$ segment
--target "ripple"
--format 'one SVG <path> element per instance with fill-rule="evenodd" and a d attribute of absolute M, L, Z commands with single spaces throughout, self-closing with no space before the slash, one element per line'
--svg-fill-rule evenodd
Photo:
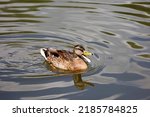
<path fill-rule="evenodd" d="M 134 2 L 130 4 L 119 4 L 115 6 L 117 6 L 129 8 L 141 11 L 145 12 L 149 14 L 150 12 L 150 8 L 143 5 L 144 4 L 143 1 L 141 5 L 139 1 L 137 5 L 137 2 Z M 147 5 L 149 2 L 146 3 L 146 4 Z"/>
<path fill-rule="evenodd" d="M 0 35 L 6 35 L 17 34 L 21 34 L 28 33 L 26 34 L 32 33 L 36 33 L 32 31 L 6 31 L 4 32 L 0 32 Z M 8 25 L 8 27 L 9 27 L 9 26 Z M 11 27 L 12 27 L 12 26 L 11 25 Z"/>
<path fill-rule="evenodd" d="M 41 21 L 29 19 L 13 19 L 11 20 L 0 20 L 1 23 L 12 22 L 25 22 L 36 23 L 40 23 Z"/>
<path fill-rule="evenodd" d="M 145 14 L 140 14 L 127 12 L 113 11 L 116 13 L 128 15 L 137 17 L 144 18 L 150 18 L 150 16 L 149 16 Z"/>
<path fill-rule="evenodd" d="M 128 41 L 127 42 L 127 43 L 131 48 L 136 49 L 142 49 L 144 48 L 140 45 L 134 42 Z"/>
<path fill-rule="evenodd" d="M 38 16 L 30 14 L 20 13 L 16 13 L 18 14 L 0 14 L 0 17 L 6 17 L 4 18 L 8 17 L 12 17 L 23 18 L 42 18 L 42 16 Z M 19 7 L 19 9 L 20 9 L 20 8 Z"/>
<path fill-rule="evenodd" d="M 19 63 L 24 59 L 24 61 L 28 60 L 28 62 L 21 65 L 23 67 L 21 67 L 22 69 L 27 68 L 28 65 L 26 64 L 29 64 L 28 70 L 29 70 L 31 74 L 23 76 L 25 77 L 45 77 L 43 76 L 51 77 L 51 74 L 53 78 L 56 75 L 51 72 L 49 72 L 48 75 L 46 75 L 47 73 L 45 73 L 41 75 L 39 73 L 39 75 L 35 72 L 38 71 L 43 71 L 42 69 L 38 69 L 39 64 L 35 65 L 37 64 L 32 65 L 34 63 L 32 57 L 35 57 L 40 56 L 39 50 L 39 48 L 44 47 L 54 47 L 60 49 L 72 50 L 73 46 L 78 43 L 76 42 L 78 39 L 67 38 L 66 36 L 55 34 L 52 33 L 51 35 L 38 35 L 34 34 L 28 35 L 11 35 L 12 41 L 9 40 L 8 42 L 5 41 L 0 43 L 0 45 L 5 45 L 5 48 L 13 48 L 9 53 L 5 53 L 7 54 L 12 53 L 13 57 L 14 55 L 16 59 L 12 61 L 13 65 L 15 62 L 15 61 Z M 102 56 L 102 50 L 100 56 L 98 53 L 100 52 L 96 52 L 94 48 L 90 48 L 92 47 L 87 43 L 83 41 L 80 44 L 84 45 L 82 46 L 86 45 L 85 47 L 95 55 L 92 58 L 91 56 L 92 62 L 91 67 L 90 67 L 88 75 L 93 74 L 99 70 L 101 69 L 102 71 L 104 64 L 104 60 Z M 2 58 L 8 61 L 11 61 L 11 58 L 5 57 L 8 55 L 2 57 Z M 9 36 L 0 36 L 3 38 L 7 39 Z M 19 48 L 18 47 L 23 49 L 17 52 L 18 49 L 15 48 Z M 31 53 L 30 51 L 29 53 L 29 49 L 32 49 Z M 32 44 L 28 43 L 32 41 L 33 42 Z M 23 50 L 27 50 L 28 49 L 27 53 Z M 33 69 L 37 69 L 37 70 L 34 72 Z M 35 53 L 34 55 L 33 53 L 33 48 Z M 20 38 L 22 38 L 22 41 L 20 41 Z M 94 42 L 91 42 L 91 44 L 94 44 Z M 104 46 L 100 44 L 99 46 L 103 47 L 101 46 Z M 60 74 L 61 76 L 66 74 Z M 20 56 L 24 57 L 22 58 L 20 58 Z M 19 65 L 20 67 L 20 64 L 16 65 L 18 66 Z M 42 45 L 40 44 L 42 41 Z M 38 62 L 39 61 L 35 62 L 38 63 Z M 31 63 L 32 66 L 30 66 Z M 34 67 L 34 68 L 32 67 L 33 65 Z M 43 39 L 40 38 L 42 37 Z M 41 56 L 41 58 L 40 61 L 42 58 Z M 64 41 L 65 39 L 65 43 Z M 19 58 L 17 58 L 18 56 Z M 69 38 L 69 35 L 68 36 Z M 23 56 L 22 55 L 23 53 Z M 58 75 L 59 77 L 59 74 Z"/>
<path fill-rule="evenodd" d="M 115 36 L 115 34 L 111 32 L 104 31 L 100 31 L 103 33 L 107 35 Z"/>
<path fill-rule="evenodd" d="M 142 54 L 138 54 L 137 56 L 147 59 L 150 59 L 150 54 L 148 53 L 144 53 Z"/>
<path fill-rule="evenodd" d="M 148 11 L 150 11 L 149 6 L 149 2 L 145 3 L 147 2 L 143 3 L 145 2 L 130 2 L 132 3 L 124 4 L 118 4 L 114 6 L 118 6 L 124 8 L 129 8 L 130 10 L 130 12 L 122 11 L 124 10 L 120 11 L 112 11 L 115 13 L 120 14 L 120 16 L 118 18 L 124 19 L 135 22 L 142 25 L 146 26 L 150 26 L 150 23 L 148 19 L 150 16 L 149 17 L 150 12 Z M 134 10 L 138 10 L 139 11 L 138 13 Z"/>

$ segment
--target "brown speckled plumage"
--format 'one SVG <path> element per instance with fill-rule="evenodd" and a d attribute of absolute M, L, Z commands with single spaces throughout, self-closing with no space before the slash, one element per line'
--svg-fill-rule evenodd
<path fill-rule="evenodd" d="M 88 67 L 87 63 L 84 60 L 82 56 L 81 54 L 80 56 L 80 53 L 84 53 L 83 52 L 85 49 L 81 46 L 82 47 L 78 46 L 75 46 L 73 52 L 68 51 L 64 50 L 57 50 L 52 48 L 46 49 L 44 47 L 42 51 L 44 52 L 46 61 L 52 65 L 50 66 L 60 69 L 70 71 L 83 71 L 87 69 Z M 79 55 L 76 51 L 76 49 L 77 49 L 79 53 L 80 51 Z"/>

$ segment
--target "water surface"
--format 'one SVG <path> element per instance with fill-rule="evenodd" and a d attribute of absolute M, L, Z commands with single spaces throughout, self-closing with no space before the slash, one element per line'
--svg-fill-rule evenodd
<path fill-rule="evenodd" d="M 1 0 L 0 3 L 0 99 L 150 99 L 150 41 L 149 43 L 150 37 L 150 3 L 146 0 L 127 0 L 125 1 L 117 0 L 52 0 Z M 71 74 L 67 75 L 62 73 L 58 74 L 52 72 L 45 63 L 43 57 L 39 54 L 39 49 L 43 47 L 53 47 L 63 49 L 72 50 L 72 47 L 77 44 L 82 44 L 85 48 L 93 53 L 91 66 L 87 72 L 82 74 L 82 77 L 74 78 Z"/>

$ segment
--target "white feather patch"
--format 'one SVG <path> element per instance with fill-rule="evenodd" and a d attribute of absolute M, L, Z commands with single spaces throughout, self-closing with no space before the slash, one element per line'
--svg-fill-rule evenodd
<path fill-rule="evenodd" d="M 44 60 L 47 60 L 44 50 L 47 50 L 45 48 L 41 48 L 40 51 L 41 55 L 46 59 Z"/>
<path fill-rule="evenodd" d="M 81 56 L 89 63 L 91 63 L 91 60 L 88 58 L 84 56 Z"/>

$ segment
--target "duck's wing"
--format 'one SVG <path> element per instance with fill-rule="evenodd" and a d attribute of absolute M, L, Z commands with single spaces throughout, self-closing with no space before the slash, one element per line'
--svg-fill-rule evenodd
<path fill-rule="evenodd" d="M 51 49 L 47 48 L 41 48 L 40 51 L 41 54 L 45 59 L 46 60 L 49 58 L 59 57 L 59 54 L 56 49 L 50 48 Z"/>
<path fill-rule="evenodd" d="M 57 58 L 69 61 L 69 60 L 73 60 L 71 59 L 75 58 L 75 55 L 72 54 L 74 53 L 69 51 L 63 50 L 59 50 L 52 48 L 41 48 L 40 51 L 41 55 L 47 60 L 47 58 L 53 58 L 57 59 Z"/>
<path fill-rule="evenodd" d="M 68 61 L 73 61 L 73 60 L 75 57 L 76 56 L 72 54 L 74 53 L 69 51 L 63 50 L 57 50 L 58 53 L 60 57 L 61 58 Z"/>

